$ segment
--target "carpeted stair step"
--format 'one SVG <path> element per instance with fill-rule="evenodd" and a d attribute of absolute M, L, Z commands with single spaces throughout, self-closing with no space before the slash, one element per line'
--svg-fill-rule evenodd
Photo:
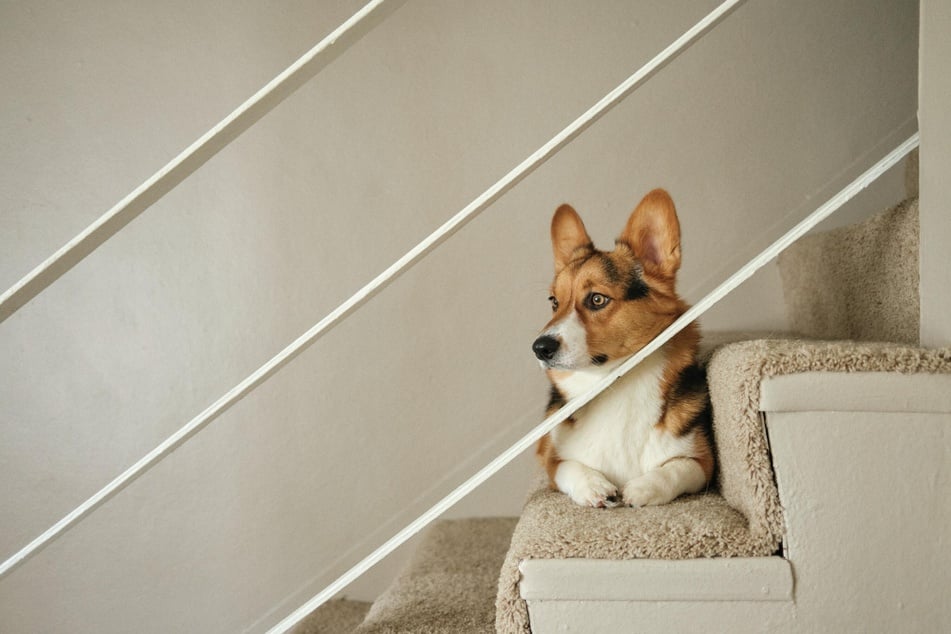
<path fill-rule="evenodd" d="M 373 605 L 365 619 L 353 632 L 361 634 L 400 633 L 426 634 L 495 633 L 495 603 L 501 566 L 518 518 L 475 518 L 462 520 L 441 520 L 429 528 L 407 567 Z"/>
<path fill-rule="evenodd" d="M 291 634 L 350 634 L 364 619 L 371 606 L 369 602 L 358 601 L 346 599 L 335 599 L 324 604 L 291 630 Z"/>
<path fill-rule="evenodd" d="M 867 341 L 884 341 L 917 344 L 919 335 L 919 241 L 918 198 L 911 198 L 896 206 L 883 211 L 860 223 L 804 237 L 782 254 L 778 261 L 789 322 L 792 330 L 809 338 Z"/>
<path fill-rule="evenodd" d="M 777 535 L 752 530 L 746 517 L 727 503 L 722 496 L 714 492 L 683 497 L 667 505 L 641 508 L 596 509 L 576 505 L 567 496 L 549 489 L 546 481 L 539 480 L 537 489 L 528 499 L 501 571 L 497 609 L 497 631 L 507 633 L 528 632 L 528 609 L 519 592 L 520 564 L 525 559 L 686 559 L 708 557 L 745 557 L 768 556 L 776 551 L 778 543 Z"/>

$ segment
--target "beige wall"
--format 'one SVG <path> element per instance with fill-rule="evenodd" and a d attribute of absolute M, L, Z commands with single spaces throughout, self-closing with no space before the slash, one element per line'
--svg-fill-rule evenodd
<path fill-rule="evenodd" d="M 948 107 L 951 102 L 951 73 L 948 68 L 951 57 L 951 4 L 937 0 L 921 0 L 919 115 L 922 139 L 920 153 L 921 198 L 920 203 L 921 239 L 920 252 L 921 328 L 921 344 L 928 347 L 951 346 L 951 257 L 947 246 L 951 243 L 951 182 L 948 177 L 951 172 L 951 112 Z"/>
<path fill-rule="evenodd" d="M 665 185 L 678 203 L 685 234 L 681 292 L 697 299 L 915 126 L 917 8 L 914 2 L 752 2 L 361 312 L 70 534 L 0 584 L 0 622 L 10 631 L 258 631 L 293 608 L 538 421 L 546 390 L 528 346 L 546 317 L 549 268 L 548 219 L 557 204 L 569 200 L 581 210 L 597 243 L 609 244 L 642 193 Z M 277 351 L 554 134 L 707 11 L 715 2 L 417 2 L 408 4 L 276 111 L 0 328 L 0 553 L 7 555 L 54 522 Z M 0 7 L 0 78 L 0 286 L 7 287 L 174 155 L 357 8 L 360 2 L 3 3 Z M 711 329 L 785 328 L 777 274 L 769 267 L 705 320 Z M 531 460 L 526 456 L 455 513 L 517 514 Z M 902 176 L 896 171 L 849 210 L 856 217 L 900 198 Z M 393 570 L 392 561 L 350 592 L 370 598 Z"/>

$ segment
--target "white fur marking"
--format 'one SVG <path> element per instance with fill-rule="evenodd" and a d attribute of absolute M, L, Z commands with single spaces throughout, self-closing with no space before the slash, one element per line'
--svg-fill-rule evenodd
<path fill-rule="evenodd" d="M 688 458 L 674 458 L 657 468 L 629 481 L 623 488 L 622 496 L 625 504 L 636 507 L 665 504 L 685 493 L 696 493 L 703 489 L 706 483 L 706 477 L 698 462 Z"/>
<path fill-rule="evenodd" d="M 592 473 L 603 476 L 613 489 L 622 490 L 625 502 L 637 506 L 666 503 L 683 493 L 699 491 L 707 481 L 696 460 L 677 460 L 692 457 L 694 448 L 694 434 L 677 437 L 657 426 L 663 409 L 661 386 L 666 359 L 662 349 L 649 356 L 637 367 L 577 413 L 573 424 L 564 423 L 552 431 L 552 439 L 558 455 L 563 460 L 555 474 L 555 485 L 578 503 L 595 505 L 604 497 L 606 488 Z M 567 398 L 573 398 L 600 380 L 624 360 L 617 360 L 604 366 L 579 369 L 558 380 L 557 386 Z"/>
<path fill-rule="evenodd" d="M 565 369 L 582 367 L 590 363 L 587 345 L 587 333 L 576 311 L 572 310 L 569 315 L 547 330 L 544 335 L 553 337 L 559 341 L 560 345 L 558 351 L 545 367 L 553 367 Z"/>
<path fill-rule="evenodd" d="M 565 460 L 576 460 L 601 472 L 618 487 L 645 472 L 649 467 L 643 463 L 644 453 L 649 453 L 652 464 L 663 450 L 652 448 L 660 438 L 652 432 L 662 413 L 661 382 L 665 361 L 663 351 L 657 351 L 575 415 L 574 425 L 563 424 L 554 430 L 552 435 L 559 457 Z M 610 365 L 576 370 L 558 382 L 558 387 L 570 399 L 583 392 L 612 370 Z"/>
<path fill-rule="evenodd" d="M 618 501 L 608 501 L 608 497 L 617 496 L 618 488 L 597 471 L 579 462 L 571 460 L 560 462 L 555 472 L 554 480 L 557 487 L 579 505 L 596 507 L 617 506 Z"/>

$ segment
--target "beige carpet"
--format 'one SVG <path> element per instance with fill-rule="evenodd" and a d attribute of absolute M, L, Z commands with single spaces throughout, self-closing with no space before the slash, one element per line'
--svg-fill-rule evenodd
<path fill-rule="evenodd" d="M 778 262 L 791 329 L 807 337 L 822 339 L 849 339 L 863 341 L 891 341 L 916 345 L 919 340 L 919 240 L 918 199 L 912 198 L 861 223 L 805 237 L 779 256 Z"/>
<path fill-rule="evenodd" d="M 422 634 L 490 633 L 495 631 L 495 599 L 499 573 L 517 518 L 477 518 L 465 520 L 442 520 L 431 526 L 406 569 L 376 601 L 364 621 L 355 631 L 360 634 L 405 633 Z"/>
<path fill-rule="evenodd" d="M 321 606 L 291 630 L 291 634 L 350 634 L 363 620 L 370 607 L 371 603 L 344 599 L 334 599 Z"/>
<path fill-rule="evenodd" d="M 674 559 L 727 556 L 766 556 L 776 550 L 773 544 L 753 541 L 745 517 L 730 506 L 716 493 L 683 497 L 667 505 L 641 508 L 594 509 L 576 505 L 564 494 L 549 490 L 545 479 L 539 479 L 538 486 L 525 507 L 500 574 L 496 611 L 496 631 L 504 633 L 530 632 L 526 603 L 519 597 L 518 584 L 520 577 L 518 566 L 523 559 L 589 558 L 594 559 L 634 559 L 641 558 Z"/>
<path fill-rule="evenodd" d="M 765 377 L 805 371 L 867 372 L 874 371 L 951 373 L 951 350 L 925 350 L 894 344 L 868 344 L 790 340 L 762 340 L 729 344 L 714 352 L 708 370 L 719 464 L 718 493 L 687 497 L 665 506 L 641 509 L 586 509 L 572 504 L 564 495 L 539 487 L 529 498 L 501 571 L 496 608 L 496 631 L 504 633 L 529 633 L 527 607 L 518 595 L 518 563 L 525 558 L 609 558 L 613 559 L 766 556 L 776 551 L 783 535 L 782 511 L 773 477 L 767 443 L 759 416 L 759 385 Z"/>

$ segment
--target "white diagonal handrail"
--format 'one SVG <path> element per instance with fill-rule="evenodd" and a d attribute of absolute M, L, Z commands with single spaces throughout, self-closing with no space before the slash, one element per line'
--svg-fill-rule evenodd
<path fill-rule="evenodd" d="M 450 508 L 599 394 L 657 350 L 688 325 L 694 321 L 820 222 L 825 219 L 920 144 L 917 132 L 764 250 L 699 301 L 644 347 L 599 382 L 580 395 L 571 400 L 412 522 L 268 631 L 268 634 L 281 634 L 287 631 Z"/>
<path fill-rule="evenodd" d="M 121 474 L 59 521 L 0 565 L 0 579 L 23 563 L 111 498 L 180 446 L 292 360 L 337 324 L 394 281 L 403 273 L 454 234 L 473 218 L 537 168 L 722 20 L 746 0 L 727 0 L 710 13 L 574 121 L 468 205 L 310 329 Z"/>
<path fill-rule="evenodd" d="M 403 4 L 407 0 L 372 0 L 186 149 L 0 296 L 0 324 L 184 180 L 300 87 Z"/>

